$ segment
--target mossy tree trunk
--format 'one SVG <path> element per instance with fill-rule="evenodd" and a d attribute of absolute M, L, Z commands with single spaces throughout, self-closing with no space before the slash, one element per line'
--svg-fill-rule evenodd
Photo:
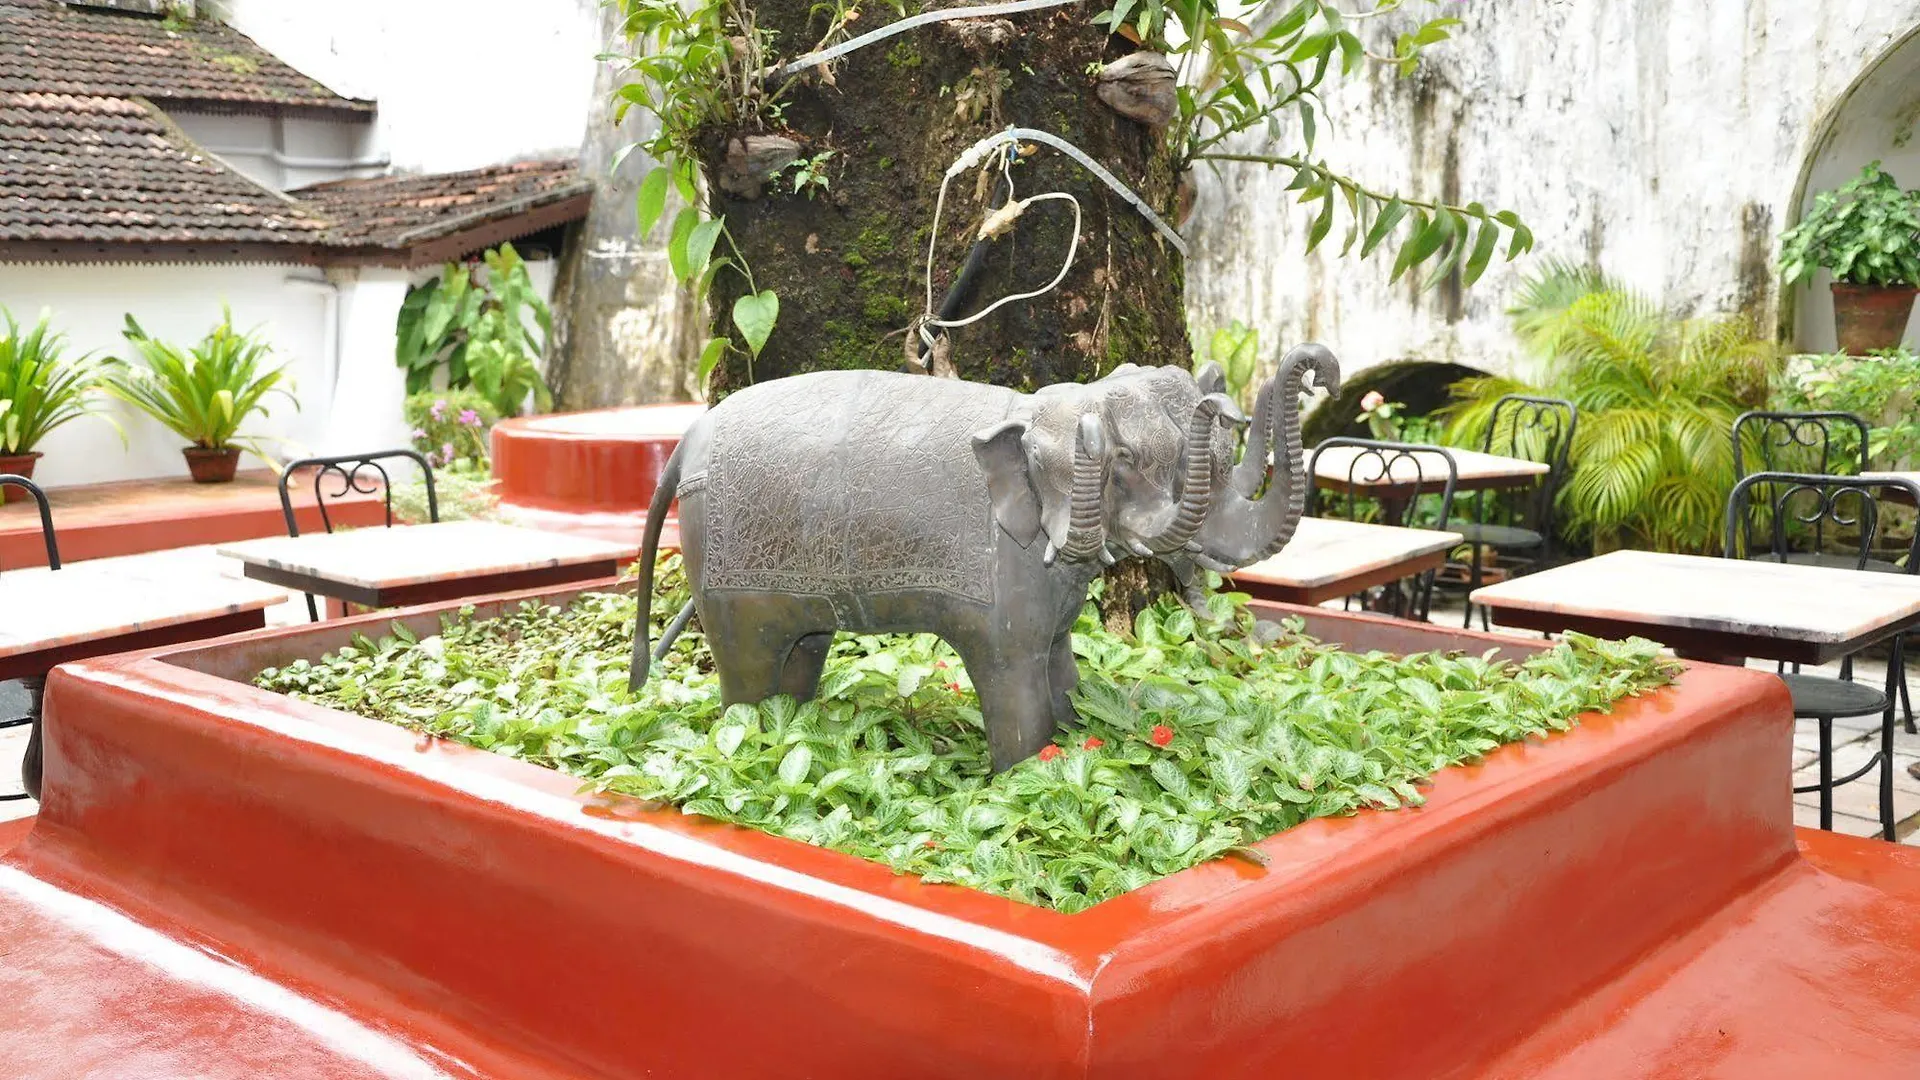
<path fill-rule="evenodd" d="M 779 294 L 779 323 L 757 359 L 736 348 L 713 376 L 715 397 L 753 382 L 805 372 L 847 368 L 905 369 L 908 324 L 926 308 L 926 252 L 941 177 L 956 157 L 980 139 L 1013 124 L 1046 130 L 1080 147 L 1172 221 L 1177 181 L 1162 133 L 1116 113 L 1098 98 L 1090 68 L 1132 48 L 1089 22 L 1089 11 L 1072 5 L 996 20 L 963 20 L 920 28 L 855 52 L 836 65 L 831 86 L 814 73 L 793 89 L 780 125 L 757 131 L 708 133 L 702 150 L 714 214 L 720 215 L 759 287 Z M 1083 215 L 1075 264 L 1056 290 L 1012 305 L 951 333 L 951 362 L 960 377 L 1029 391 L 1054 382 L 1094 380 L 1121 363 L 1187 365 L 1183 260 L 1139 213 L 1066 155 L 1040 146 L 1011 170 L 1018 197 L 1063 190 L 1078 198 Z M 968 316 L 998 298 L 1043 287 L 1057 273 L 1070 245 L 1073 217 L 1068 203 L 1052 200 L 1027 209 L 1011 232 L 995 242 L 960 311 Z M 829 187 L 795 193 L 789 168 L 751 198 L 726 192 L 719 183 L 732 137 L 772 133 L 798 141 L 803 159 L 833 151 L 823 164 Z M 1001 184 L 998 167 L 957 176 L 949 188 L 933 259 L 933 306 L 938 311 Z M 807 52 L 826 27 L 809 0 L 759 0 L 752 14 L 787 60 Z M 1109 621 L 1118 623 L 1171 583 L 1171 576 L 1122 563 L 1109 578 Z M 747 291 L 744 277 L 723 272 L 711 293 L 716 333 L 725 330 L 734 300 Z M 877 4 L 868 13 L 876 22 L 892 15 Z"/>

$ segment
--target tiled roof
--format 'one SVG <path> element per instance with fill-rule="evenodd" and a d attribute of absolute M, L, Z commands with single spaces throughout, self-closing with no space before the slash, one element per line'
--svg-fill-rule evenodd
<path fill-rule="evenodd" d="M 11 241 L 81 244 L 312 244 L 323 237 L 327 223 L 293 201 L 261 187 L 203 153 L 150 104 L 124 98 L 0 92 L 0 246 Z"/>
<path fill-rule="evenodd" d="M 285 195 L 263 188 L 199 148 L 149 102 L 127 98 L 0 92 L 0 258 L 63 259 L 145 251 L 147 257 L 203 257 L 244 248 L 250 258 L 311 262 L 350 261 L 408 265 L 439 261 L 583 216 L 591 188 L 571 161 L 530 162 L 455 173 L 332 182 Z"/>
<path fill-rule="evenodd" d="M 166 104 L 249 111 L 371 114 L 373 103 L 343 98 L 265 51 L 244 35 L 212 19 L 194 21 L 176 30 L 159 18 L 71 8 L 54 0 L 0 0 L 0 92 L 51 93 L 121 98 L 142 97 Z"/>
<path fill-rule="evenodd" d="M 364 122 L 373 106 L 338 97 L 223 26 L 209 21 L 175 33 L 151 17 L 73 10 L 51 0 L 0 0 L 0 260 L 226 259 L 414 266 L 452 258 L 584 216 L 591 188 L 570 161 L 533 162 L 457 173 L 333 182 L 286 195 L 261 186 L 202 149 L 166 118 L 161 106 L 326 110 Z"/>
<path fill-rule="evenodd" d="M 334 223 L 329 237 L 335 243 L 394 248 L 409 246 L 469 229 L 481 224 L 589 194 L 593 185 L 581 176 L 573 160 L 516 163 L 463 172 L 337 181 L 297 190 L 289 194 Z"/>

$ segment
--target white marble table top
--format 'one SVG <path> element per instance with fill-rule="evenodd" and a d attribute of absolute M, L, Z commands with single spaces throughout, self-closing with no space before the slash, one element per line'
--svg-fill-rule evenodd
<path fill-rule="evenodd" d="M 1920 486 L 1920 471 L 1876 471 L 1863 472 L 1862 477 L 1871 478 L 1894 479 L 1905 480 Z"/>
<path fill-rule="evenodd" d="M 1546 612 L 1647 625 L 1653 638 L 1661 627 L 1826 644 L 1847 643 L 1920 615 L 1920 577 L 1801 565 L 1622 550 L 1483 587 L 1472 594 L 1472 601 L 1500 609 Z"/>
<path fill-rule="evenodd" d="M 15 656 L 270 607 L 287 598 L 284 590 L 253 581 L 213 574 L 182 574 L 177 570 L 118 559 L 101 561 L 116 565 L 68 564 L 57 572 L 41 568 L 0 572 L 0 657 Z"/>
<path fill-rule="evenodd" d="M 1279 554 L 1228 575 L 1233 579 L 1300 588 L 1316 588 L 1445 551 L 1461 543 L 1464 538 L 1455 533 L 1310 517 L 1302 519 L 1293 538 Z"/>
<path fill-rule="evenodd" d="M 250 564 L 366 589 L 380 589 L 637 557 L 638 544 L 608 541 L 485 521 L 458 521 L 269 538 L 220 545 L 217 552 Z"/>
<path fill-rule="evenodd" d="M 1447 474 L 1446 462 L 1439 453 L 1412 450 L 1407 457 L 1390 450 L 1379 456 L 1363 447 L 1335 446 L 1324 449 L 1314 463 L 1314 473 L 1317 479 L 1365 488 L 1418 482 L 1427 485 L 1443 485 Z M 1448 447 L 1444 451 L 1454 459 L 1459 483 L 1486 487 L 1492 481 L 1508 480 L 1521 481 L 1549 473 L 1550 467 L 1544 463 L 1470 450 Z M 1383 466 L 1383 457 L 1391 466 Z"/>

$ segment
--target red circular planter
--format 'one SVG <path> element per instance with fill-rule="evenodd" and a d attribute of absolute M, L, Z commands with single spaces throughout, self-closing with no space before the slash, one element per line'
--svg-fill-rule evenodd
<path fill-rule="evenodd" d="M 491 433 L 492 460 L 502 516 L 531 526 L 639 544 L 646 514 L 659 477 L 681 435 L 706 407 L 696 403 L 674 403 L 509 419 L 496 424 Z"/>

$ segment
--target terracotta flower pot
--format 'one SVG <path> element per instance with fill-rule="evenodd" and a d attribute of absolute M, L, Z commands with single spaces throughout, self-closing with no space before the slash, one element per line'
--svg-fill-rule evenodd
<path fill-rule="evenodd" d="M 1918 289 L 1912 286 L 1877 286 L 1835 282 L 1832 286 L 1836 331 L 1841 352 L 1851 355 L 1864 355 L 1879 349 L 1891 349 L 1901 344 Z"/>
<path fill-rule="evenodd" d="M 212 449 L 197 446 L 182 448 L 193 480 L 198 483 L 225 483 L 234 479 L 241 450 L 237 448 Z"/>
<path fill-rule="evenodd" d="M 11 474 L 31 478 L 37 460 L 43 456 L 41 452 L 30 452 L 25 454 L 11 455 L 0 455 L 0 474 Z M 10 502 L 22 502 L 31 500 L 31 496 L 24 490 L 14 485 L 0 486 L 0 505 Z"/>

